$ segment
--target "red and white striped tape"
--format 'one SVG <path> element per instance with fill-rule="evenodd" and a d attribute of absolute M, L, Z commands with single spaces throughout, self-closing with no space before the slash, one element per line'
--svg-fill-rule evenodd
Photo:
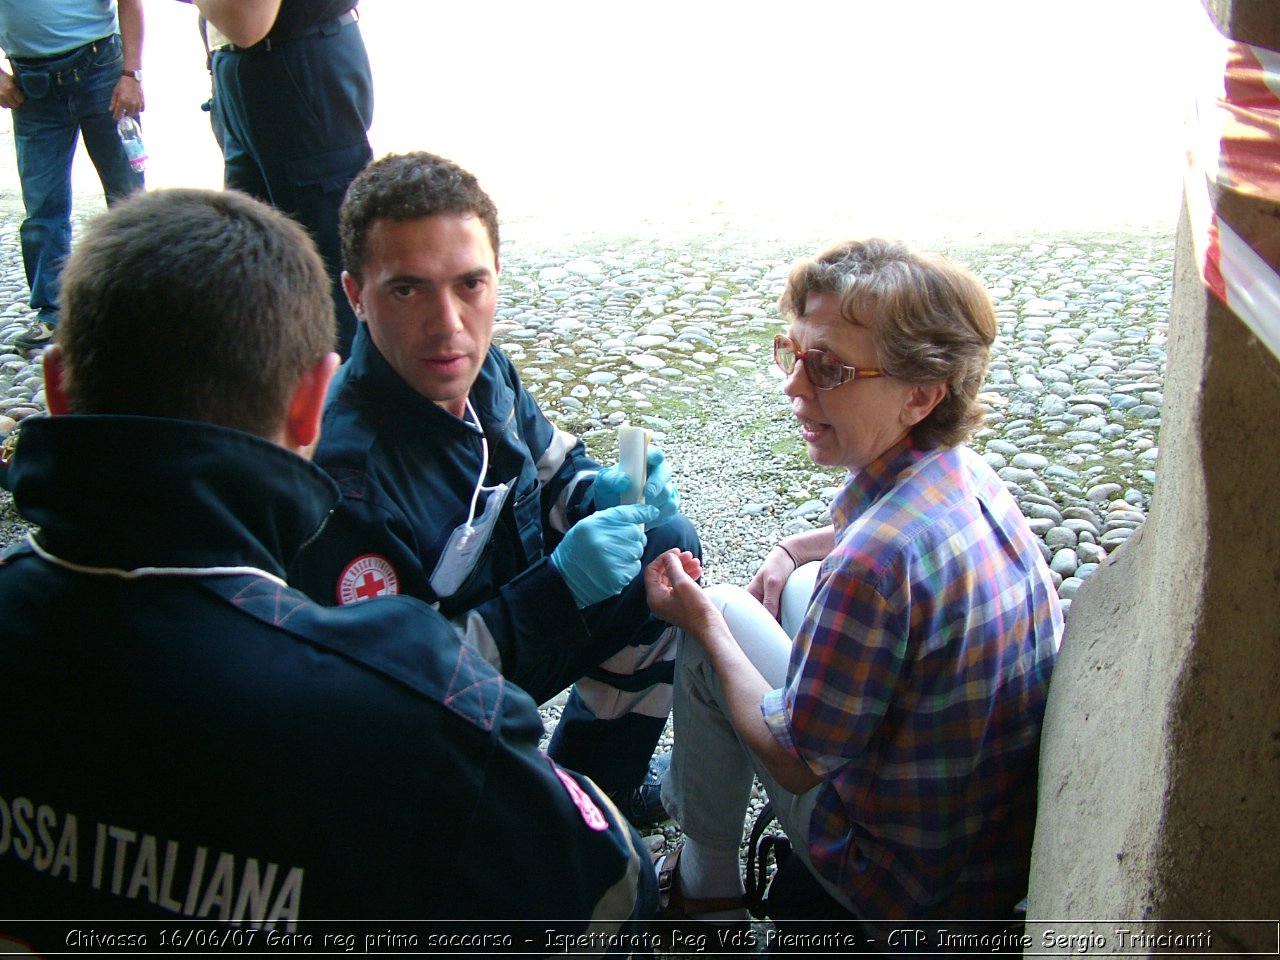
<path fill-rule="evenodd" d="M 1204 284 L 1245 323 L 1280 358 L 1280 273 L 1212 207 L 1212 190 L 1216 185 L 1246 196 L 1280 204 L 1280 52 L 1232 40 L 1221 35 L 1210 17 L 1206 17 L 1209 27 L 1200 44 L 1204 74 L 1193 108 L 1186 192 L 1199 267 Z M 1274 240 L 1267 238 L 1269 249 L 1280 254 L 1280 228 Z"/>

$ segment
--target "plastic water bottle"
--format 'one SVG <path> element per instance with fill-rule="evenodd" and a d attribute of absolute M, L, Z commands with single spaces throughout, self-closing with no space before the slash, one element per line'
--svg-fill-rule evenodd
<path fill-rule="evenodd" d="M 144 172 L 147 157 L 147 152 L 141 136 L 140 126 L 133 117 L 127 115 L 118 120 L 117 128 L 122 144 L 132 169 L 140 175 Z"/>

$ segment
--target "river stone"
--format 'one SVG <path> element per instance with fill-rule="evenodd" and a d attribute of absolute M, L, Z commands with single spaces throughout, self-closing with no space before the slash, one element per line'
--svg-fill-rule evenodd
<path fill-rule="evenodd" d="M 1068 548 L 1063 548 L 1054 552 L 1050 565 L 1050 569 L 1065 577 L 1073 575 L 1079 565 L 1079 560 L 1075 550 Z"/>

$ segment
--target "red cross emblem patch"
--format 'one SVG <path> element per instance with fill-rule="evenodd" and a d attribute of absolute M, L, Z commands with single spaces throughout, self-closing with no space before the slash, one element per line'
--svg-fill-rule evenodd
<path fill-rule="evenodd" d="M 337 595 L 339 604 L 344 605 L 382 596 L 391 596 L 399 594 L 398 576 L 393 566 L 384 556 L 373 554 L 366 554 L 355 559 L 344 569 L 338 580 Z"/>

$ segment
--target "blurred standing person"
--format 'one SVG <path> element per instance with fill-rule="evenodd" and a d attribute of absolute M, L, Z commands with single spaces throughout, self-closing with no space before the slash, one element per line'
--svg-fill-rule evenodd
<path fill-rule="evenodd" d="M 371 69 L 358 24 L 357 0 L 194 0 L 211 28 L 209 41 L 213 79 L 213 121 L 224 153 L 224 184 L 269 202 L 301 223 L 311 233 L 327 266 L 338 325 L 338 353 L 346 359 L 357 324 L 342 287 L 338 211 L 348 184 L 373 156 L 367 135 L 372 120 L 373 96 Z"/>
<path fill-rule="evenodd" d="M 0 0 L 0 47 L 5 51 L 12 73 L 0 68 L 0 107 L 12 110 L 14 138 L 25 213 L 19 234 L 31 306 L 38 314 L 26 331 L 13 340 L 14 348 L 30 350 L 49 344 L 58 319 L 61 269 L 71 247 L 71 171 L 77 135 L 81 134 L 110 205 L 144 186 L 143 173 L 132 170 L 115 125 L 125 115 L 137 117 L 144 108 L 141 65 L 143 33 L 142 0 L 91 0 Z"/>

